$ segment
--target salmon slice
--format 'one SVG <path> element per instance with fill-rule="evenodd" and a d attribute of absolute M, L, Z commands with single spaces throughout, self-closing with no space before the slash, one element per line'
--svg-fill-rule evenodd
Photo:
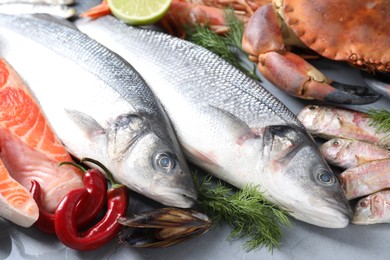
<path fill-rule="evenodd" d="M 7 170 L 0 159 L 0 216 L 6 219 L 11 221 L 16 224 L 25 227 L 29 227 L 37 220 L 39 215 L 39 211 L 38 207 L 29 191 L 23 186 L 13 179 L 9 174 Z"/>
<path fill-rule="evenodd" d="M 0 157 L 12 178 L 29 190 L 30 189 L 32 180 L 38 181 L 42 189 L 42 199 L 44 207 L 48 210 L 53 212 L 55 208 L 63 197 L 70 191 L 77 188 L 83 187 L 82 174 L 78 169 L 72 166 L 66 165 L 58 167 L 58 163 L 65 161 L 72 161 L 72 158 L 55 134 L 39 106 L 20 77 L 10 65 L 2 59 L 0 59 Z"/>

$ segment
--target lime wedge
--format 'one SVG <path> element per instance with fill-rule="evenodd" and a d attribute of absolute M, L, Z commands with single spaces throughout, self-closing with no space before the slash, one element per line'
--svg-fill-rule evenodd
<path fill-rule="evenodd" d="M 108 0 L 107 2 L 110 9 L 113 15 L 124 22 L 128 24 L 135 25 L 142 25 L 151 24 L 156 22 L 163 17 L 163 16 L 168 10 L 172 0 Z"/>

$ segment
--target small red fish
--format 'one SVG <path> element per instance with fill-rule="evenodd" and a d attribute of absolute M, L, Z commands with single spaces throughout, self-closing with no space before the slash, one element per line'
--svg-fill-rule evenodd
<path fill-rule="evenodd" d="M 363 163 L 370 161 L 381 159 L 390 158 L 390 151 L 381 147 L 369 143 L 356 140 L 341 138 L 334 138 L 322 144 L 320 148 L 326 160 L 331 164 L 345 169 L 355 167 Z"/>
<path fill-rule="evenodd" d="M 346 196 L 349 200 L 361 197 L 366 196 L 375 192 L 386 189 L 390 188 L 390 174 L 389 170 L 390 164 L 390 158 L 386 159 L 377 160 L 373 161 L 370 161 L 353 168 L 350 168 L 342 172 L 339 177 L 341 181 Z"/>
<path fill-rule="evenodd" d="M 390 223 L 390 190 L 383 190 L 370 195 L 366 197 L 359 200 L 354 210 L 354 215 L 352 223 L 361 225 L 365 225 L 381 223 Z"/>
<path fill-rule="evenodd" d="M 312 134 L 329 140 L 336 137 L 341 138 L 345 138 L 358 140 L 374 144 L 386 148 L 390 148 L 390 137 L 388 133 L 380 131 L 370 124 L 369 117 L 366 113 L 350 109 L 328 106 L 308 105 L 297 116 L 308 131 Z"/>

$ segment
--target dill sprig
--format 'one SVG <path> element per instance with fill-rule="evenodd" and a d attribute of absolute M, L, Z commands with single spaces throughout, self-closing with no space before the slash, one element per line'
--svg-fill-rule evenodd
<path fill-rule="evenodd" d="M 231 9 L 226 9 L 225 14 L 226 20 L 229 28 L 229 32 L 226 34 L 226 38 L 229 45 L 233 46 L 239 49 L 240 50 L 242 50 L 242 40 L 244 29 L 244 23 L 237 18 L 234 14 L 234 11 Z"/>
<path fill-rule="evenodd" d="M 192 31 L 187 35 L 187 39 L 207 49 L 236 66 L 238 65 L 237 59 L 234 53 L 231 52 L 227 39 L 227 38 L 221 36 L 215 33 L 206 27 L 200 25 L 196 25 L 193 31 Z"/>
<path fill-rule="evenodd" d="M 275 248 L 279 247 L 282 236 L 281 225 L 290 225 L 287 212 L 278 208 L 265 200 L 262 194 L 258 189 L 258 187 L 249 185 L 240 190 L 236 190 L 232 187 L 226 185 L 219 180 L 213 182 L 211 176 L 203 177 L 201 181 L 195 176 L 194 177 L 198 192 L 198 207 L 211 217 L 214 223 L 219 223 L 225 220 L 233 229 L 227 239 L 229 240 L 246 237 L 250 238 L 244 243 L 244 248 L 248 251 L 266 246 L 270 252 Z"/>
<path fill-rule="evenodd" d="M 192 28 L 187 28 L 186 36 L 188 40 L 207 49 L 216 54 L 230 63 L 237 68 L 256 80 L 261 80 L 256 74 L 256 66 L 252 63 L 252 67 L 248 69 L 240 63 L 239 53 L 243 53 L 241 46 L 242 35 L 243 37 L 244 26 L 243 22 L 238 19 L 234 14 L 233 10 L 227 9 L 225 12 L 226 21 L 227 21 L 228 32 L 223 35 L 219 35 L 207 27 L 199 24 Z"/>
<path fill-rule="evenodd" d="M 390 132 L 390 111 L 387 110 L 383 108 L 381 109 L 370 108 L 367 113 L 370 119 L 370 125 L 374 127 L 379 131 L 388 132 Z"/>

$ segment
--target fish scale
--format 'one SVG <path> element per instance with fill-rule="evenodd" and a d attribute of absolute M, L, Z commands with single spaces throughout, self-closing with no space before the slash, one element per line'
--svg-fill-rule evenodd
<path fill-rule="evenodd" d="M 169 120 L 161 105 L 143 79 L 128 62 L 79 31 L 70 22 L 45 15 L 26 15 L 16 16 L 0 14 L 0 55 L 8 61 L 23 78 L 31 91 L 40 104 L 42 109 L 56 133 L 69 152 L 79 159 L 86 157 L 92 158 L 104 164 L 112 173 L 116 181 L 141 194 L 166 205 L 186 208 L 192 205 L 197 196 L 191 175 Z"/>
<path fill-rule="evenodd" d="M 256 185 L 267 199 L 280 207 L 289 211 L 295 218 L 315 225 L 332 228 L 345 227 L 349 222 L 352 212 L 338 181 L 326 163 L 312 137 L 308 134 L 292 112 L 257 82 L 208 50 L 187 41 L 158 32 L 128 26 L 111 16 L 107 16 L 94 20 L 79 19 L 75 23 L 80 30 L 126 59 L 146 80 L 155 94 L 160 100 L 172 122 L 180 143 L 188 159 L 194 164 L 221 179 L 239 188 L 249 185 Z"/>
<path fill-rule="evenodd" d="M 218 107 L 222 107 L 226 110 L 244 117 L 246 122 L 257 122 L 253 127 L 257 127 L 260 121 L 259 117 L 263 118 L 265 114 L 272 113 L 277 119 L 274 123 L 291 124 L 302 126 L 293 113 L 289 110 L 265 90 L 252 80 L 243 74 L 239 72 L 225 61 L 219 58 L 214 54 L 200 47 L 188 42 L 180 41 L 175 41 L 163 34 L 151 31 L 136 30 L 132 30 L 131 37 L 117 37 L 125 44 L 129 44 L 136 57 L 153 62 L 154 66 L 161 66 L 167 70 L 178 71 L 175 75 L 175 80 L 177 84 L 193 84 L 194 82 L 201 86 L 207 86 L 209 91 L 202 94 L 198 89 L 186 89 L 184 90 L 190 98 L 193 96 L 197 96 L 199 100 L 203 100 L 206 102 L 211 102 Z M 106 20 L 100 19 L 99 23 L 109 23 L 112 19 L 105 17 Z M 224 103 L 225 98 L 229 98 L 230 103 Z M 120 29 L 116 29 L 116 34 L 120 35 Z M 143 52 L 146 48 L 150 52 Z M 237 107 L 237 103 L 243 104 Z M 284 117 L 280 117 L 281 113 Z M 206 75 L 206 77 L 200 77 Z"/>

